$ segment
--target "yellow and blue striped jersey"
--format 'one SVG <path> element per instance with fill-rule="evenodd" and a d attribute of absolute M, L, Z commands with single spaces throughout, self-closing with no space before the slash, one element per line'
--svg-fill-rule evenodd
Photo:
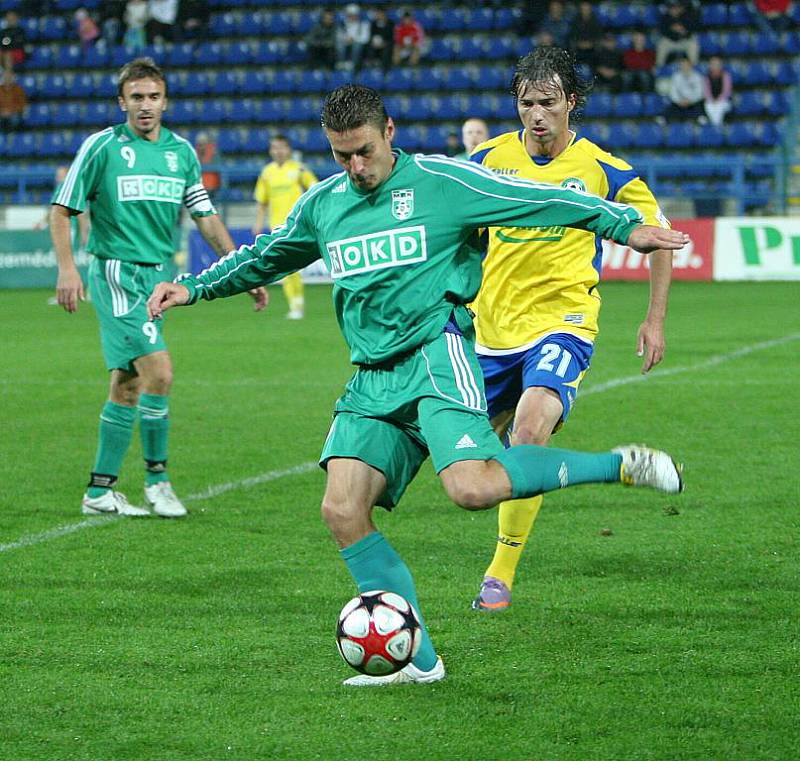
<path fill-rule="evenodd" d="M 280 165 L 273 161 L 267 164 L 263 169 L 255 186 L 254 197 L 257 202 L 269 206 L 269 223 L 270 229 L 274 229 L 284 223 L 295 203 L 305 191 L 318 182 L 317 177 L 300 162 L 290 159 Z"/>
<path fill-rule="evenodd" d="M 489 227 L 488 250 L 483 262 L 483 281 L 474 304 L 478 352 L 499 353 L 527 348 L 544 335 L 555 332 L 566 332 L 592 342 L 597 333 L 600 298 L 597 287 L 601 272 L 602 254 L 601 239 L 588 231 L 564 227 L 532 228 Z M 523 129 L 497 136 L 477 146 L 470 159 L 502 175 L 511 176 L 588 192 L 609 200 L 632 205 L 643 215 L 646 224 L 670 227 L 650 189 L 630 165 L 606 152 L 590 141 L 573 135 L 566 149 L 554 158 L 531 157 L 525 147 Z"/>

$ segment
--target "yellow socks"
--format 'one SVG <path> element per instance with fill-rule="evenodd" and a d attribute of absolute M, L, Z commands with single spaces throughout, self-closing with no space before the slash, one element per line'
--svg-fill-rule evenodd
<path fill-rule="evenodd" d="M 542 495 L 534 497 L 503 502 L 499 506 L 498 524 L 499 530 L 495 553 L 492 561 L 484 575 L 500 579 L 511 590 L 515 574 L 522 552 L 542 503 Z"/>
<path fill-rule="evenodd" d="M 296 316 L 302 316 L 304 309 L 304 286 L 300 272 L 296 272 L 284 278 L 281 282 L 283 291 L 289 305 L 290 313 Z"/>

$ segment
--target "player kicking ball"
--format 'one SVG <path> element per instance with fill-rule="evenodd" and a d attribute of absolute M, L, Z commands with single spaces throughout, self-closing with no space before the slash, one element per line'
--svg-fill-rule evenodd
<path fill-rule="evenodd" d="M 322 123 L 336 161 L 346 170 L 315 185 L 298 200 L 284 227 L 227 256 L 200 275 L 157 285 L 147 305 L 154 321 L 170 307 L 232 295 L 279 279 L 322 257 L 332 275 L 334 308 L 356 371 L 335 406 L 335 415 L 319 461 L 328 474 L 321 513 L 360 592 L 377 589 L 398 593 L 421 612 L 410 569 L 372 522 L 374 506 L 394 507 L 428 455 L 450 499 L 467 510 L 486 509 L 505 499 L 527 497 L 584 483 L 624 483 L 676 493 L 683 489 L 680 470 L 665 452 L 630 445 L 611 452 L 592 454 L 527 445 L 505 449 L 490 426 L 468 304 L 476 295 L 481 279 L 481 251 L 475 231 L 488 226 L 573 226 L 592 231 L 643 251 L 680 248 L 689 240 L 685 233 L 644 225 L 637 210 L 584 193 L 499 176 L 484 168 L 441 156 L 411 155 L 391 148 L 395 128 L 377 91 L 360 85 L 346 85 L 331 92 L 322 109 Z M 422 642 L 413 662 L 390 677 L 356 676 L 344 682 L 352 687 L 436 682 L 446 675 L 420 614 Z"/>

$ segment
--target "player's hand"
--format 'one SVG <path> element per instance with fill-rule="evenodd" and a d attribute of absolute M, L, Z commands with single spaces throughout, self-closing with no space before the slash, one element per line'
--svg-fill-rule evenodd
<path fill-rule="evenodd" d="M 649 253 L 658 249 L 677 250 L 681 248 L 690 241 L 689 235 L 682 232 L 650 225 L 639 225 L 631 232 L 627 242 L 628 246 L 641 253 Z"/>
<path fill-rule="evenodd" d="M 663 324 L 659 322 L 646 320 L 640 325 L 637 336 L 637 356 L 643 357 L 643 361 L 640 373 L 645 374 L 662 360 L 665 352 L 665 340 L 663 328 Z"/>
<path fill-rule="evenodd" d="M 189 290 L 181 284 L 169 282 L 162 282 L 157 284 L 147 302 L 147 306 L 148 314 L 151 320 L 161 318 L 166 310 L 174 306 L 185 305 L 189 299 Z"/>
<path fill-rule="evenodd" d="M 269 302 L 269 295 L 267 289 L 262 286 L 250 290 L 248 293 L 254 301 L 254 311 L 258 312 L 261 311 L 267 307 Z"/>
<path fill-rule="evenodd" d="M 68 313 L 73 313 L 77 311 L 79 301 L 85 301 L 84 287 L 80 275 L 77 269 L 73 268 L 65 271 L 59 271 L 56 289 L 57 301 L 58 305 L 62 306 Z"/>

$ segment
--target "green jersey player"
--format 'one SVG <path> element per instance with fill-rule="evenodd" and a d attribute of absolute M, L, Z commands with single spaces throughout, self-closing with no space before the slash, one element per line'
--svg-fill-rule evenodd
<path fill-rule="evenodd" d="M 689 239 L 682 233 L 643 225 L 637 210 L 580 192 L 503 177 L 478 166 L 440 156 L 410 155 L 391 149 L 395 128 L 377 92 L 359 85 L 346 85 L 330 93 L 322 110 L 322 122 L 336 161 L 346 170 L 312 187 L 296 204 L 283 227 L 228 255 L 199 276 L 157 286 L 147 305 L 154 320 L 171 306 L 231 295 L 280 278 L 322 256 L 332 275 L 335 312 L 357 368 L 340 399 L 320 460 L 328 475 L 321 511 L 360 590 L 384 589 L 403 595 L 420 611 L 411 573 L 371 520 L 374 505 L 394 506 L 428 454 L 450 498 L 466 509 L 484 509 L 502 500 L 589 482 L 624 482 L 678 492 L 682 486 L 679 470 L 667 454 L 634 445 L 603 454 L 588 454 L 528 445 L 505 450 L 489 425 L 480 369 L 474 352 L 471 316 L 466 306 L 476 295 L 481 275 L 481 254 L 475 230 L 492 225 L 529 226 L 578 226 L 644 251 L 681 248 Z M 437 681 L 445 671 L 423 626 L 423 641 L 415 660 L 399 673 L 385 677 L 355 676 L 346 684 L 365 685 Z"/>
<path fill-rule="evenodd" d="M 169 432 L 168 399 L 173 370 L 159 323 L 150 320 L 144 303 L 157 282 L 165 280 L 174 251 L 173 238 L 181 207 L 185 205 L 204 237 L 220 256 L 233 248 L 231 239 L 202 186 L 200 164 L 190 144 L 161 125 L 162 114 L 167 104 L 165 76 L 151 59 L 141 58 L 124 65 L 118 79 L 118 103 L 127 116 L 126 122 L 91 135 L 81 146 L 64 181 L 52 199 L 51 232 L 58 261 L 57 302 L 72 313 L 84 297 L 84 287 L 74 262 L 69 220 L 89 207 L 91 226 L 86 250 L 94 257 L 89 270 L 91 293 L 99 319 L 102 347 L 107 367 L 111 374 L 109 398 L 101 411 L 98 450 L 81 511 L 87 514 L 149 515 L 149 510 L 132 506 L 113 487 L 130 443 L 137 410 L 146 465 L 145 500 L 157 515 L 180 518 L 187 512 L 172 489 L 166 470 Z M 264 307 L 264 289 L 254 293 L 257 308 Z"/>

